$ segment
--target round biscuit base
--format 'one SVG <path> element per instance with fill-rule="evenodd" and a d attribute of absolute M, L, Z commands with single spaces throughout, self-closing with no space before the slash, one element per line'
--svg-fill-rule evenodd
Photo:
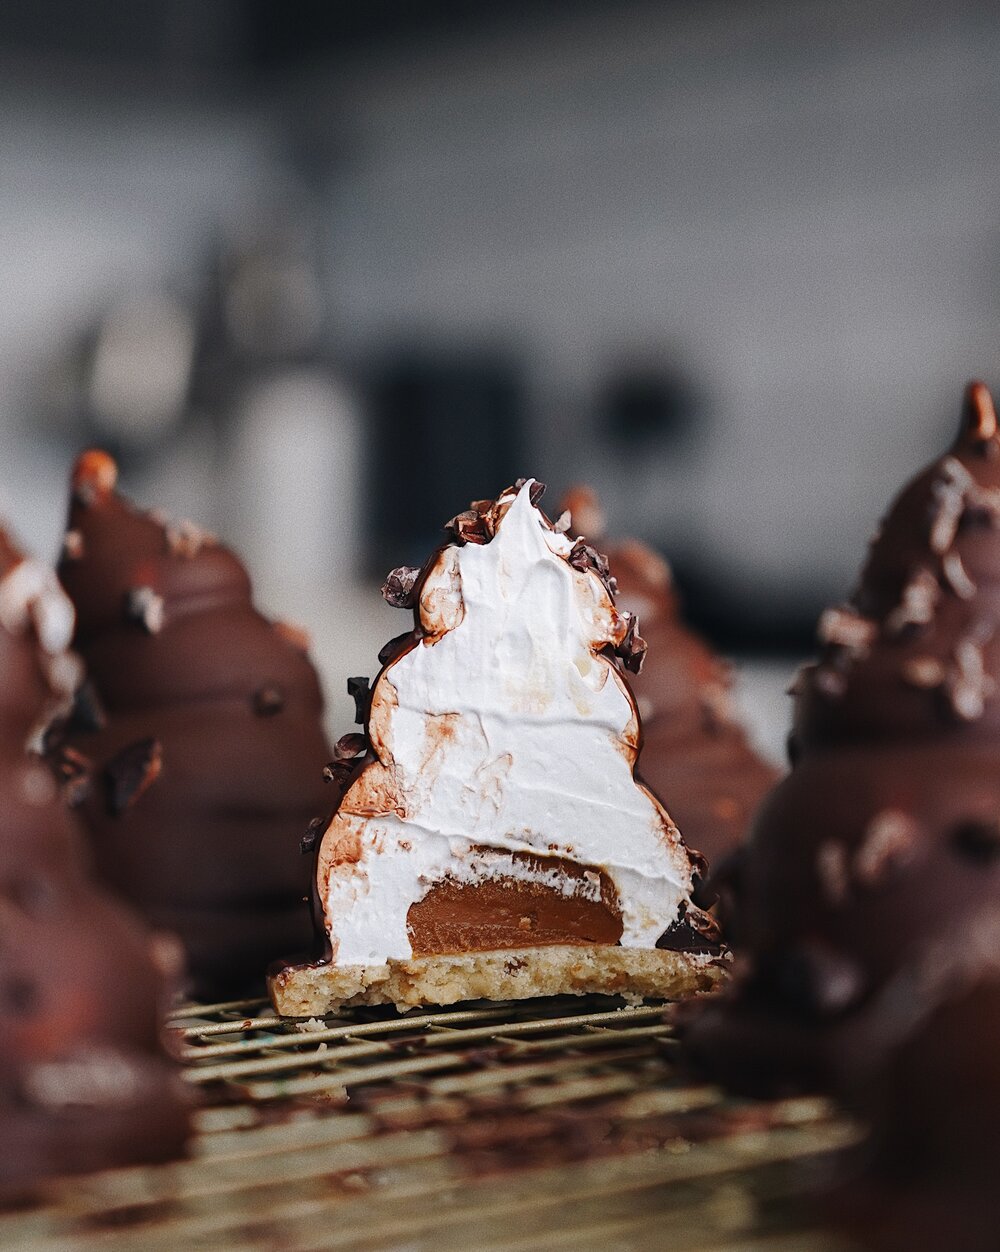
<path fill-rule="evenodd" d="M 547 947 L 433 955 L 406 960 L 390 959 L 383 965 L 342 967 L 322 963 L 285 966 L 268 976 L 268 988 L 275 1010 L 284 1017 L 319 1017 L 346 1006 L 392 1004 L 401 1010 L 421 1005 L 445 1005 L 467 1000 L 485 999 L 498 1001 L 545 996 L 601 994 L 621 996 L 631 1001 L 647 998 L 675 1000 L 711 990 L 725 977 L 727 961 L 711 955 L 659 949 L 630 949 L 608 945 Z"/>

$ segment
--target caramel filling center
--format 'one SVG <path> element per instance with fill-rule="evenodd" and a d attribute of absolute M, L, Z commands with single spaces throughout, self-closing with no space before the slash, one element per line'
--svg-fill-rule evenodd
<path fill-rule="evenodd" d="M 409 906 L 407 926 L 414 956 L 558 945 L 618 944 L 623 930 L 619 900 L 613 884 L 604 871 L 555 857 L 516 852 L 503 857 L 510 866 L 509 874 L 498 873 L 471 883 L 447 878 L 431 887 L 422 899 Z M 553 876 L 558 876 L 559 886 L 553 885 Z"/>

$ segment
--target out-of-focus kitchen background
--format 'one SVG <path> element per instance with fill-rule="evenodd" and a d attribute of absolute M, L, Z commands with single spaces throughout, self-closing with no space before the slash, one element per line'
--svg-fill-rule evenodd
<path fill-rule="evenodd" d="M 338 724 L 350 722 L 343 677 L 371 671 L 378 646 L 404 625 L 378 598 L 376 573 L 424 557 L 445 517 L 523 473 L 549 482 L 549 506 L 578 478 L 601 490 L 613 534 L 640 534 L 670 555 L 692 620 L 743 662 L 744 695 L 766 747 L 777 752 L 787 711 L 780 691 L 822 605 L 849 591 L 871 529 L 897 486 L 951 436 L 965 379 L 1000 381 L 1000 7 L 985 0 L 678 0 L 674 2 L 297 0 L 38 0 L 0 8 L 0 508 L 29 546 L 52 556 L 62 527 L 68 459 L 83 444 L 100 441 L 121 456 L 125 486 L 143 500 L 214 527 L 247 557 L 264 607 L 301 621 L 313 632 Z"/>

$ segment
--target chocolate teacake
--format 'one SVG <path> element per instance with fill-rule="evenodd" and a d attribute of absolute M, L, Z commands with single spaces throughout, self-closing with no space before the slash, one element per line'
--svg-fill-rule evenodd
<path fill-rule="evenodd" d="M 88 828 L 100 874 L 156 925 L 180 934 L 186 948 L 196 994 L 223 996 L 254 984 L 274 956 L 310 946 L 313 928 L 307 902 L 311 865 L 298 851 L 302 833 L 335 802 L 321 772 L 330 755 L 322 727 L 323 696 L 301 630 L 265 618 L 253 605 L 249 575 L 232 551 L 188 522 L 176 524 L 137 508 L 116 492 L 116 463 L 104 452 L 85 452 L 73 471 L 69 526 L 57 572 L 78 613 L 75 645 L 87 665 L 87 679 L 63 736 L 62 748 L 81 754 L 89 768 L 89 784 L 75 787 L 79 811 Z"/>
<path fill-rule="evenodd" d="M 51 570 L 26 557 L 0 531 L 0 1138 L 0 1192 L 20 1191 L 40 1177 L 166 1159 L 181 1152 L 188 1130 L 188 1111 L 174 1069 L 161 1049 L 160 1016 L 179 969 L 179 949 L 174 941 L 151 936 L 128 910 L 92 881 L 84 839 L 47 768 L 26 745 L 38 743 L 41 724 L 73 690 L 80 669 L 68 652 L 74 612 Z"/>
<path fill-rule="evenodd" d="M 951 991 L 926 971 L 966 960 L 975 921 L 1000 898 L 1000 443 L 992 400 L 978 382 L 967 389 L 959 434 L 952 448 L 904 489 L 880 527 L 852 600 L 823 614 L 819 626 L 820 656 L 797 679 L 790 773 L 765 802 L 732 880 L 731 928 L 745 965 L 730 998 L 709 1009 L 689 1030 L 688 1046 L 701 1063 L 739 1088 L 764 1092 L 824 1087 L 851 1095 L 893 1069 L 892 1056 Z M 978 1045 L 969 1045 L 970 1066 Z"/>

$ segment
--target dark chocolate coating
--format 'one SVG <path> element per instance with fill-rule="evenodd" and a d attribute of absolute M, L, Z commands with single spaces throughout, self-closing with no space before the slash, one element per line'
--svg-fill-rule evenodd
<path fill-rule="evenodd" d="M 641 670 L 630 679 L 643 719 L 643 740 L 636 773 L 665 804 L 689 847 L 699 850 L 713 866 L 742 841 L 758 806 L 780 773 L 756 754 L 736 716 L 731 699 L 732 676 L 729 666 L 682 620 L 668 565 L 651 549 L 636 540 L 624 540 L 607 546 L 606 554 L 618 588 L 615 600 L 621 607 L 636 614 L 647 648 Z M 564 501 L 571 513 L 573 530 L 591 527 L 588 539 L 600 543 L 603 519 L 592 492 L 577 486 Z"/>
<path fill-rule="evenodd" d="M 77 610 L 76 643 L 105 712 L 105 725 L 93 731 L 70 727 L 64 741 L 93 762 L 92 783 L 80 806 L 101 875 L 156 924 L 177 932 L 185 943 L 196 994 L 225 996 L 255 985 L 273 958 L 311 946 L 310 865 L 298 846 L 310 820 L 327 812 L 335 798 L 321 775 L 331 753 L 322 728 L 323 700 L 316 672 L 295 633 L 263 617 L 253 606 L 249 576 L 233 552 L 189 527 L 173 528 L 115 494 L 115 464 L 101 452 L 82 456 L 75 469 L 68 542 L 57 572 Z M 143 777 L 145 784 L 129 799 L 132 775 L 122 767 L 123 755 L 142 744 L 155 762 Z M 124 792 L 113 793 L 115 778 L 125 773 Z"/>
<path fill-rule="evenodd" d="M 160 1024 L 165 998 L 174 990 L 169 964 L 179 956 L 172 941 L 154 940 L 128 911 L 91 881 L 83 837 L 45 766 L 25 753 L 26 738 L 52 697 L 33 630 L 27 624 L 22 632 L 0 628 L 0 978 L 0 1192 L 26 1189 L 38 1177 L 170 1158 L 181 1153 L 188 1131 L 188 1105 L 172 1066 L 161 1051 Z M 0 534 L 0 580 L 21 558 Z"/>
<path fill-rule="evenodd" d="M 687 1027 L 688 1053 L 735 1088 L 763 1093 L 825 1087 L 849 1098 L 902 1075 L 905 1058 L 920 1057 L 907 1081 L 937 1139 L 929 1148 L 939 1158 L 960 1140 L 947 1110 L 961 1089 L 968 1096 L 981 1040 L 955 1034 L 948 1093 L 930 1092 L 939 1082 L 932 1038 L 920 1024 L 951 989 L 919 977 L 934 959 L 966 947 L 971 922 L 1000 894 L 1000 451 L 991 399 L 982 384 L 971 384 L 955 447 L 902 491 L 874 542 L 851 605 L 825 614 L 820 623 L 821 660 L 803 671 L 797 684 L 791 772 L 764 803 L 740 862 L 729 874 L 732 936 L 744 957 L 736 988 Z M 917 1125 L 896 1123 L 896 1147 L 912 1154 Z M 877 1113 L 886 1134 L 906 1102 L 895 1098 L 889 1119 Z M 996 1073 L 987 1075 L 983 1098 L 990 1102 Z M 993 1127 L 1000 1108 L 993 1102 L 988 1116 Z"/>

